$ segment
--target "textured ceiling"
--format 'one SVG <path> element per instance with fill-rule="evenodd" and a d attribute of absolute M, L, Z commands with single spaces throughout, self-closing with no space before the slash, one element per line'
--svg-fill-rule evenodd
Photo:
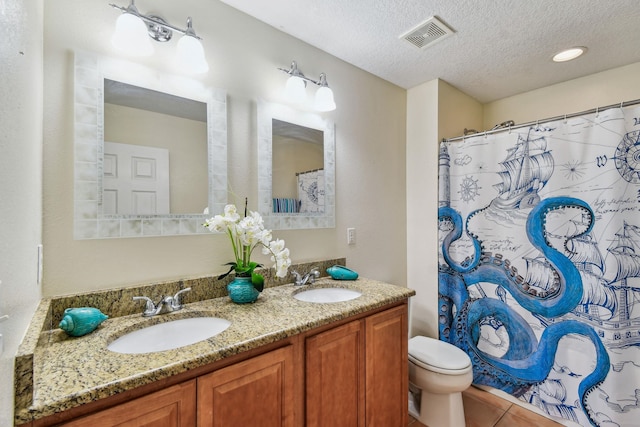
<path fill-rule="evenodd" d="M 272 0 L 266 1 L 244 0 L 221 0 L 227 4 L 343 60 L 406 89 L 437 78 L 442 79 L 483 103 L 613 68 L 640 61 L 640 2 L 636 0 L 346 0 Z M 434 14 L 454 30 L 456 34 L 424 49 L 419 49 L 399 37 Z M 574 46 L 587 46 L 589 52 L 577 60 L 560 64 L 553 63 L 550 58 L 561 49 Z"/>

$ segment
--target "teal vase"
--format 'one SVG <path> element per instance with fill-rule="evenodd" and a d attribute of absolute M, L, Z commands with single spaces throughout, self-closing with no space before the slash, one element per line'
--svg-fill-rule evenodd
<path fill-rule="evenodd" d="M 227 285 L 227 289 L 229 296 L 234 303 L 240 304 L 251 303 L 257 300 L 259 293 L 253 285 L 251 277 L 237 277 Z"/>

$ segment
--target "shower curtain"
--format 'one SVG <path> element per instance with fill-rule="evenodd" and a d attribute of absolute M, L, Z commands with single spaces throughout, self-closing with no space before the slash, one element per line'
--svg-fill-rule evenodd
<path fill-rule="evenodd" d="M 325 193 L 324 188 L 324 169 L 318 169 L 316 170 L 297 173 L 298 197 L 300 201 L 300 213 L 324 213 L 324 197 Z"/>
<path fill-rule="evenodd" d="M 535 406 L 551 416 L 563 418 L 582 426 L 640 426 L 640 119 L 640 106 L 619 107 L 607 110 L 442 143 L 439 155 L 439 338 L 467 351 L 473 362 L 474 383 L 497 388 Z"/>

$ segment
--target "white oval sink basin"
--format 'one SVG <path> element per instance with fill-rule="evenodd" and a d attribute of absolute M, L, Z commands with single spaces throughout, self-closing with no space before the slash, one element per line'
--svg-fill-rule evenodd
<path fill-rule="evenodd" d="M 355 290 L 340 288 L 317 288 L 315 289 L 311 289 L 294 294 L 294 298 L 301 301 L 316 303 L 333 303 L 347 301 L 355 299 L 361 296 L 361 292 Z"/>
<path fill-rule="evenodd" d="M 174 349 L 192 344 L 214 336 L 226 330 L 232 324 L 228 320 L 214 317 L 195 317 L 175 320 L 150 326 L 133 331 L 118 338 L 107 346 L 108 350 L 120 353 L 133 354 L 150 353 Z"/>

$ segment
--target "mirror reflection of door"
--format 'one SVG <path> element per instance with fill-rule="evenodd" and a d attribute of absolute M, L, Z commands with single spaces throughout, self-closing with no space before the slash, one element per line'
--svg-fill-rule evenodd
<path fill-rule="evenodd" d="M 104 79 L 104 140 L 119 143 L 167 150 L 170 159 L 168 163 L 169 173 L 169 204 L 168 211 L 160 210 L 154 214 L 200 214 L 209 202 L 207 115 L 207 105 L 201 102 L 151 90 L 117 81 Z M 103 200 L 113 199 L 113 194 L 108 194 L 103 182 Z M 145 200 L 150 203 L 151 195 L 140 193 L 139 203 Z M 102 212 L 108 214 L 113 207 L 102 206 Z M 134 212 L 127 213 L 118 207 L 118 214 L 142 214 Z M 150 167 L 141 162 L 140 167 Z M 147 204 L 145 209 L 152 209 Z"/>
<path fill-rule="evenodd" d="M 272 185 L 273 213 L 324 213 L 324 131 L 306 127 L 284 121 L 272 119 Z"/>
<path fill-rule="evenodd" d="M 169 151 L 161 148 L 141 146 L 104 141 L 103 214 L 147 215 L 168 214 L 170 210 L 169 171 Z"/>

